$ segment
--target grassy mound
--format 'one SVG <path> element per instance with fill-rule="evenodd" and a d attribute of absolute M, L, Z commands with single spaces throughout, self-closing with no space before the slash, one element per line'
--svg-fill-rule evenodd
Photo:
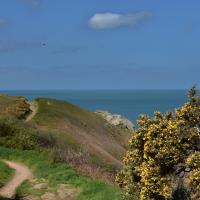
<path fill-rule="evenodd" d="M 7 183 L 14 173 L 14 170 L 8 167 L 4 162 L 0 161 L 0 187 L 4 186 L 5 184 L 6 183 Z"/>
<path fill-rule="evenodd" d="M 119 191 L 113 187 L 109 186 L 102 182 L 98 181 L 94 181 L 79 175 L 70 167 L 63 163 L 57 162 L 53 162 L 50 158 L 46 153 L 40 153 L 33 151 L 28 151 L 14 150 L 0 147 L 0 159 L 6 159 L 13 160 L 23 162 L 29 166 L 33 170 L 34 176 L 38 178 L 42 178 L 48 180 L 49 184 L 55 187 L 59 184 L 69 184 L 74 187 L 79 189 L 79 194 L 76 199 L 77 200 L 119 200 Z M 29 191 L 29 185 L 26 181 L 18 190 L 17 192 L 19 196 L 30 195 L 26 193 Z"/>
<path fill-rule="evenodd" d="M 14 97 L 2 95 L 0 98 L 0 145 L 5 147 L 26 150 L 39 150 L 48 149 L 54 155 L 54 159 L 57 160 L 64 161 L 77 170 L 83 175 L 86 175 L 96 179 L 97 178 L 112 182 L 115 172 L 122 167 L 121 159 L 126 149 L 127 140 L 130 136 L 130 132 L 126 129 L 110 125 L 102 118 L 96 114 L 80 108 L 67 102 L 43 98 L 36 99 L 37 110 L 31 118 L 27 122 L 27 118 L 31 112 L 31 106 L 25 98 L 21 97 Z"/>
<path fill-rule="evenodd" d="M 99 116 L 94 113 L 88 111 L 64 101 L 53 100 L 53 99 L 40 98 L 35 100 L 38 104 L 38 109 L 37 113 L 34 117 L 29 123 L 34 124 L 38 129 L 43 130 L 50 131 L 56 135 L 60 144 L 56 147 L 57 155 L 60 155 L 67 163 L 71 163 L 73 167 L 84 172 L 88 173 L 95 168 L 99 168 L 99 166 L 104 169 L 112 171 L 121 168 L 122 164 L 120 160 L 125 151 L 128 138 L 131 136 L 128 130 L 117 127 L 110 125 L 103 119 Z M 88 166 L 92 166 L 93 169 L 87 170 Z M 97 173 L 92 171 L 91 175 Z"/>
<path fill-rule="evenodd" d="M 18 118 L 19 119 L 25 119 L 27 115 L 31 112 L 28 102 L 24 97 L 17 97 L 4 95 L 0 95 L 0 115 L 6 116 L 4 115 L 6 115 Z"/>

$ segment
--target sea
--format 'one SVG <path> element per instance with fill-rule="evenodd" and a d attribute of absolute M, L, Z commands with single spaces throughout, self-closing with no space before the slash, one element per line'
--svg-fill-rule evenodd
<path fill-rule="evenodd" d="M 146 114 L 152 116 L 155 111 L 160 111 L 163 113 L 169 111 L 173 111 L 180 106 L 184 104 L 187 100 L 187 90 L 36 90 L 32 91 L 26 90 L 17 91 L 0 91 L 2 93 L 10 95 L 25 96 L 27 99 L 32 100 L 39 97 L 44 97 L 62 100 L 64 100 L 79 106 L 90 111 L 105 110 L 115 114 L 119 114 L 125 116 L 135 124 L 137 119 L 140 114 Z"/>

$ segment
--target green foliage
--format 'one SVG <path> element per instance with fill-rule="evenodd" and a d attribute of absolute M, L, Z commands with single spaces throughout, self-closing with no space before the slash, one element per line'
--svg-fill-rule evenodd
<path fill-rule="evenodd" d="M 33 170 L 34 176 L 40 179 L 43 178 L 48 180 L 49 184 L 56 187 L 56 185 L 61 184 L 69 184 L 76 188 L 80 189 L 80 192 L 76 200 L 114 200 L 119 200 L 119 191 L 115 188 L 104 183 L 100 181 L 91 180 L 85 177 L 81 176 L 69 166 L 63 163 L 55 162 L 49 157 L 47 153 L 38 153 L 35 151 L 25 151 L 9 149 L 4 148 L 0 147 L 0 158 L 5 159 L 15 160 L 20 162 L 24 162 Z M 18 196 L 27 194 L 28 189 L 29 185 L 25 183 L 18 190 Z"/>
<path fill-rule="evenodd" d="M 14 170 L 10 168 L 4 163 L 0 161 L 0 188 L 10 179 L 14 172 Z"/>
<path fill-rule="evenodd" d="M 31 129 L 27 127 L 21 122 L 15 119 L 11 118 L 0 118 L 0 145 L 3 146 L 12 148 L 27 149 L 33 149 L 38 147 L 37 142 L 37 137 L 34 131 Z"/>
<path fill-rule="evenodd" d="M 14 118 L 8 117 L 0 117 L 0 146 L 4 146 L 5 147 L 18 149 L 27 150 L 38 149 L 36 150 L 45 149 L 43 148 L 48 149 L 54 147 L 56 144 L 56 138 L 51 133 L 43 131 L 37 131 L 39 130 L 33 128 L 26 124 L 22 121 L 20 121 Z"/>
<path fill-rule="evenodd" d="M 189 93 L 189 102 L 185 104 L 180 108 L 175 111 L 175 113 L 167 113 L 162 115 L 160 112 L 155 112 L 155 116 L 152 118 L 144 115 L 137 121 L 138 127 L 134 132 L 129 142 L 130 149 L 127 152 L 123 160 L 125 165 L 124 169 L 120 172 L 116 178 L 117 183 L 124 189 L 124 193 L 126 198 L 131 200 L 134 199 L 135 194 L 138 193 L 140 200 L 148 200 L 152 199 L 157 200 L 169 200 L 173 199 L 175 192 L 177 196 L 177 190 L 182 191 L 179 186 L 187 186 L 187 190 L 189 190 L 193 196 L 199 194 L 200 190 L 200 133 L 199 129 L 200 119 L 200 101 L 194 86 Z"/>

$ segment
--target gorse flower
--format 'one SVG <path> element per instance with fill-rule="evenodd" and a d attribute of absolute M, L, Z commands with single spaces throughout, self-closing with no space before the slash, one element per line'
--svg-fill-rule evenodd
<path fill-rule="evenodd" d="M 200 120 L 200 99 L 194 87 L 193 87 L 189 93 L 189 102 L 176 110 L 175 113 L 170 113 L 162 114 L 159 112 L 154 112 L 155 116 L 152 118 L 142 114 L 137 122 L 138 128 L 135 129 L 129 142 L 129 149 L 125 155 L 123 161 L 125 165 L 124 169 L 116 176 L 116 181 L 123 190 L 125 198 L 130 200 L 134 199 L 136 194 L 138 194 L 140 200 L 149 200 L 153 199 L 158 200 L 162 199 L 169 200 L 173 199 L 173 195 L 181 183 L 191 194 L 191 198 L 195 199 L 200 194 L 200 134 L 199 130 Z"/>

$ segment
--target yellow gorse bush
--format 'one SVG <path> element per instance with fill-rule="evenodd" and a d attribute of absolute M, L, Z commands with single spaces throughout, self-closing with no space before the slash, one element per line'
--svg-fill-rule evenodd
<path fill-rule="evenodd" d="M 196 89 L 194 86 L 189 93 L 189 102 L 176 110 L 175 113 L 170 113 L 162 114 L 159 112 L 155 112 L 155 116 L 152 118 L 142 114 L 137 122 L 138 128 L 135 129 L 129 142 L 129 149 L 125 155 L 123 161 L 125 165 L 124 169 L 116 176 L 116 181 L 122 189 L 123 188 L 125 198 L 130 200 L 135 199 L 135 195 L 138 194 L 140 200 L 149 200 L 153 199 L 158 200 L 169 200 L 174 199 L 174 195 L 176 191 L 181 186 L 185 188 L 185 190 L 189 192 L 190 198 L 196 198 L 200 192 L 200 133 L 199 129 L 200 121 L 200 97 L 196 95 Z"/>

